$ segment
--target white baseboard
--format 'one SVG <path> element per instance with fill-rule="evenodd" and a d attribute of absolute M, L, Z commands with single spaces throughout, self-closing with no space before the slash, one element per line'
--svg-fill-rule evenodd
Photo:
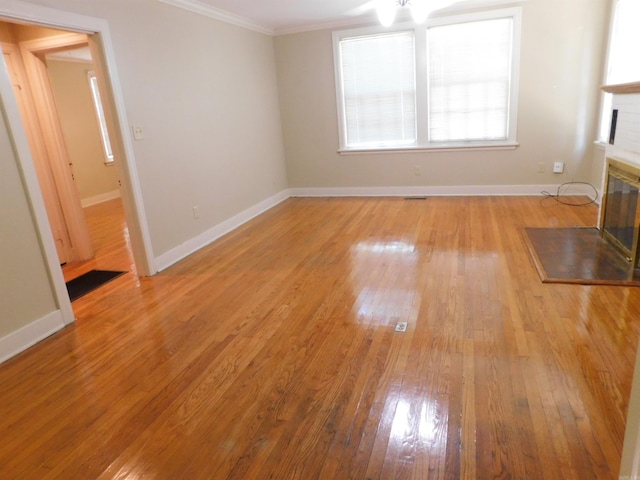
<path fill-rule="evenodd" d="M 287 189 L 245 210 L 186 242 L 155 258 L 155 265 L 159 272 L 183 259 L 189 255 L 202 248 L 254 218 L 264 212 L 274 207 L 289 198 L 290 194 Z"/>
<path fill-rule="evenodd" d="M 540 196 L 544 191 L 556 195 L 559 185 L 495 185 L 493 186 L 414 186 L 382 187 L 360 187 L 296 188 L 290 189 L 290 196 L 295 197 L 379 197 L 385 196 L 394 197 L 425 196 Z M 576 184 L 561 192 L 561 195 L 588 195 L 593 196 L 593 190 L 586 185 Z"/>
<path fill-rule="evenodd" d="M 155 258 L 155 265 L 159 272 L 174 264 L 273 207 L 290 197 L 373 197 L 438 196 L 541 196 L 543 191 L 555 195 L 560 185 L 499 185 L 497 186 L 426 186 L 404 187 L 360 187 L 294 188 L 283 191 L 228 219 L 199 235 Z M 593 196 L 593 190 L 586 185 L 577 184 L 560 193 L 566 195 L 586 195 Z"/>
<path fill-rule="evenodd" d="M 118 198 L 120 198 L 121 195 L 119 190 L 116 190 L 109 192 L 95 196 L 86 198 L 81 200 L 81 204 L 82 208 L 85 208 L 91 206 L 111 200 Z"/>
<path fill-rule="evenodd" d="M 0 338 L 0 364 L 18 354 L 65 327 L 62 314 L 60 310 L 56 310 L 42 318 L 31 323 L 4 337 Z"/>

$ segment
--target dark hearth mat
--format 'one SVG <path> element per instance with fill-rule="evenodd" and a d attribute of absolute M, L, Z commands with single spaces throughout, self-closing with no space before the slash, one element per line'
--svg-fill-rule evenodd
<path fill-rule="evenodd" d="M 633 269 L 620 252 L 602 238 L 597 228 L 525 228 L 528 248 L 543 283 L 571 283 L 589 285 L 605 285 L 640 286 L 640 268 Z"/>
<path fill-rule="evenodd" d="M 71 301 L 73 301 L 96 289 L 114 279 L 122 275 L 127 272 L 121 271 L 92 270 L 66 283 L 67 288 Z"/>

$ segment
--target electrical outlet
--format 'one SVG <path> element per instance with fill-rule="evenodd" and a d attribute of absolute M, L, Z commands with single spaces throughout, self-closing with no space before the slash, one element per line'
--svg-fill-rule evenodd
<path fill-rule="evenodd" d="M 192 210 L 193 212 L 193 218 L 195 219 L 199 219 L 199 207 L 197 206 L 193 206 Z"/>
<path fill-rule="evenodd" d="M 562 162 L 555 162 L 553 168 L 553 173 L 563 173 L 564 169 L 564 163 Z"/>
<path fill-rule="evenodd" d="M 416 176 L 420 176 L 421 174 L 421 166 L 419 165 L 415 165 L 414 171 L 414 175 Z"/>
<path fill-rule="evenodd" d="M 539 162 L 537 172 L 539 173 L 543 173 L 544 171 L 544 164 L 543 162 Z"/>

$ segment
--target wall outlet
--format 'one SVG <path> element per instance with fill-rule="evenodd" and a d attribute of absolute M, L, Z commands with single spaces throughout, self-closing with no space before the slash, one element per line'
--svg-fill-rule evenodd
<path fill-rule="evenodd" d="M 543 173 L 544 171 L 544 164 L 543 162 L 539 162 L 537 172 L 539 173 Z"/>
<path fill-rule="evenodd" d="M 562 162 L 555 162 L 553 168 L 553 173 L 563 173 L 564 169 L 564 163 Z"/>
<path fill-rule="evenodd" d="M 144 139 L 144 134 L 143 130 L 141 126 L 132 126 L 134 140 L 138 141 Z"/>
<path fill-rule="evenodd" d="M 414 171 L 414 175 L 416 176 L 420 176 L 421 174 L 421 166 L 419 165 L 415 165 Z"/>
<path fill-rule="evenodd" d="M 193 214 L 193 218 L 195 219 L 199 219 L 199 207 L 197 206 L 193 206 L 192 210 Z"/>

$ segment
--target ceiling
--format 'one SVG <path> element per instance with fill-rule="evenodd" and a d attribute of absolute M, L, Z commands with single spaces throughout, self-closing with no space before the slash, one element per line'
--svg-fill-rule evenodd
<path fill-rule="evenodd" d="M 284 34 L 331 27 L 366 23 L 376 21 L 375 8 L 376 0 L 159 0 L 159 1 L 200 13 L 243 25 L 270 34 Z M 442 11 L 465 10 L 482 6 L 521 3 L 517 0 L 460 0 Z M 442 2 L 446 0 L 424 0 L 430 2 Z"/>

